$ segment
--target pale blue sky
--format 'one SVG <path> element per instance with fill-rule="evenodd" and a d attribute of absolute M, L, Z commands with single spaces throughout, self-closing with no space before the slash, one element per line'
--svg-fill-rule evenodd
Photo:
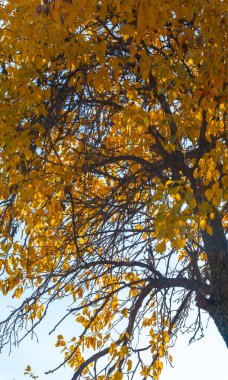
<path fill-rule="evenodd" d="M 174 368 L 165 365 L 160 380 L 228 380 L 228 351 L 212 320 L 207 330 L 205 338 L 188 346 L 189 337 L 185 335 L 180 336 L 175 347 L 171 352 L 173 359 Z M 6 349 L 0 356 L 0 380 L 25 380 L 30 378 L 23 375 L 24 369 L 28 363 L 31 365 L 35 373 L 39 376 L 39 380 L 71 380 L 72 371 L 68 366 L 51 375 L 44 375 L 45 371 L 54 367 L 59 363 L 62 357 L 59 353 L 58 349 L 54 347 L 57 335 L 64 332 L 70 336 L 77 335 L 77 331 L 74 331 L 75 325 L 68 322 L 64 325 L 50 337 L 48 334 L 50 327 L 57 318 L 56 312 L 57 304 L 50 313 L 48 319 L 39 330 L 39 344 L 34 340 L 28 339 L 22 342 L 19 348 L 14 348 L 12 353 L 9 357 Z M 0 320 L 5 315 L 6 306 L 10 302 L 5 298 L 1 297 L 1 303 Z"/>

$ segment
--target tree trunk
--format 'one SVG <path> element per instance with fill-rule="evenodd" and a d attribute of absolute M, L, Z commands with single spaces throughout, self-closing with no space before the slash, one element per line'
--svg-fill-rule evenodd
<path fill-rule="evenodd" d="M 215 219 L 211 223 L 213 230 L 213 234 L 211 237 L 205 230 L 203 233 L 203 237 L 205 249 L 208 258 L 208 262 L 211 275 L 212 294 L 208 302 L 208 311 L 210 315 L 213 319 L 216 325 L 228 348 L 228 251 L 226 238 L 225 233 L 223 229 L 221 219 L 219 215 L 217 214 Z"/>
<path fill-rule="evenodd" d="M 228 349 L 228 302 L 227 304 L 221 305 L 210 312 L 210 315 L 213 319 L 218 329 L 226 344 L 226 345 Z M 222 305 L 223 307 L 223 309 L 222 310 Z"/>

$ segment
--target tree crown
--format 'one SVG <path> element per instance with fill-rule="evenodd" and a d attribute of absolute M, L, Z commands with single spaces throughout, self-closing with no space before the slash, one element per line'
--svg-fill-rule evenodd
<path fill-rule="evenodd" d="M 20 340 L 24 325 L 29 333 L 43 320 L 50 303 L 68 297 L 71 304 L 64 317 L 73 314 L 82 328 L 80 336 L 72 337 L 68 343 L 62 334 L 58 336 L 56 346 L 62 348 L 65 360 L 75 371 L 73 379 L 110 379 L 114 380 L 152 377 L 157 380 L 162 370 L 164 356 L 172 360 L 167 351 L 180 327 L 193 332 L 193 339 L 202 329 L 200 313 L 203 309 L 213 317 L 224 339 L 228 342 L 227 322 L 219 323 L 216 312 L 228 319 L 225 311 L 227 304 L 228 255 L 225 241 L 226 219 L 227 160 L 225 114 L 226 79 L 225 74 L 225 1 L 167 1 L 161 5 L 159 1 L 137 0 L 52 0 L 9 1 L 1 7 L 0 80 L 1 116 L 0 154 L 1 174 L 0 184 L 1 196 L 1 292 L 23 300 L 1 325 L 1 346 Z M 190 307 L 195 298 L 198 306 L 195 318 L 189 327 L 185 324 Z M 143 343 L 138 337 L 143 333 Z"/>

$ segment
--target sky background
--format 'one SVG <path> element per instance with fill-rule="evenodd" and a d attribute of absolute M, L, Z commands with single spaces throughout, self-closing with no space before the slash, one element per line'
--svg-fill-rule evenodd
<path fill-rule="evenodd" d="M 21 343 L 19 348 L 14 348 L 10 356 L 8 355 L 9 349 L 7 348 L 0 355 L 0 380 L 29 380 L 29 376 L 24 376 L 24 370 L 27 365 L 31 365 L 33 372 L 39 376 L 39 380 L 71 380 L 73 372 L 69 367 L 63 368 L 52 374 L 44 376 L 44 372 L 57 366 L 63 357 L 59 352 L 60 350 L 54 346 L 58 334 L 65 334 L 71 337 L 78 334 L 74 329 L 74 323 L 68 322 L 64 324 L 50 337 L 48 333 L 53 325 L 58 319 L 59 310 L 57 303 L 50 311 L 48 319 L 40 327 L 38 332 L 39 340 L 38 344 L 35 339 L 28 338 Z M 173 368 L 165 364 L 160 380 L 228 380 L 228 351 L 224 342 L 220 336 L 217 329 L 211 320 L 204 338 L 188 346 L 190 336 L 186 335 L 180 335 L 175 347 L 170 352 L 173 357 Z M 7 313 L 8 305 L 13 303 L 6 297 L 1 297 L 0 321 Z"/>

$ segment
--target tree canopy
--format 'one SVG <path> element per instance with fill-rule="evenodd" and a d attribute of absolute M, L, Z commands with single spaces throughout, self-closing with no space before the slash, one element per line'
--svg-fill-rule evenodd
<path fill-rule="evenodd" d="M 192 339 L 199 338 L 203 328 L 202 313 L 206 312 L 214 321 L 228 347 L 228 255 L 226 239 L 227 220 L 226 209 L 228 174 L 226 112 L 226 3 L 221 0 L 169 0 L 163 3 L 157 0 L 7 0 L 0 6 L 0 105 L 0 165 L 1 169 L 0 188 L 1 273 L 0 288 L 3 294 L 20 300 L 19 304 L 0 325 L 0 346 L 16 344 L 36 328 L 46 315 L 50 304 L 57 301 L 61 310 L 61 300 L 69 299 L 69 305 L 61 320 L 74 316 L 76 326 L 80 325 L 80 334 L 67 338 L 58 334 L 56 345 L 63 351 L 63 364 L 68 364 L 75 370 L 72 380 L 81 379 L 114 380 L 159 378 L 165 360 L 172 361 L 169 351 L 179 330 L 192 333 Z M 196 310 L 188 314 L 194 304 Z"/>

